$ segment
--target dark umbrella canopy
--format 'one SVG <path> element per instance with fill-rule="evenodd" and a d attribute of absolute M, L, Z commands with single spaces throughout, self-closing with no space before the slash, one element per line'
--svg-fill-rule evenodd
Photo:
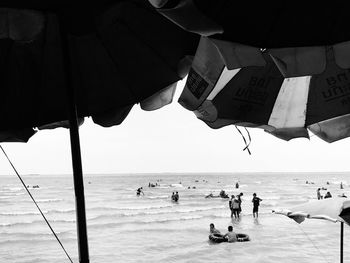
<path fill-rule="evenodd" d="M 127 115 L 134 104 L 144 101 L 143 108 L 150 110 L 163 106 L 171 101 L 173 91 L 177 81 L 184 77 L 187 65 L 186 58 L 194 54 L 198 41 L 198 37 L 181 29 L 156 12 L 145 1 L 121 1 L 85 13 L 74 8 L 61 11 L 60 16 L 53 12 L 2 8 L 0 14 L 0 61 L 2 85 L 2 99 L 0 119 L 0 132 L 13 135 L 6 137 L 14 141 L 17 133 L 26 131 L 25 141 L 33 132 L 32 128 L 68 120 L 63 57 L 61 27 L 64 26 L 67 34 L 71 64 L 72 84 L 76 92 L 76 102 L 79 117 L 91 116 L 96 123 L 105 126 L 119 125 Z M 165 94 L 169 98 L 162 100 L 164 96 L 156 96 L 160 93 Z"/>
<path fill-rule="evenodd" d="M 43 129 L 69 126 L 70 132 L 74 186 L 76 201 L 78 247 L 80 263 L 89 263 L 88 240 L 87 236 L 83 177 L 78 127 L 78 121 L 82 122 L 84 117 L 91 116 L 96 123 L 106 127 L 120 124 L 128 114 L 134 104 L 140 103 L 144 110 L 154 110 L 171 102 L 176 82 L 185 76 L 199 40 L 197 35 L 184 31 L 153 10 L 149 3 L 141 0 L 109 1 L 100 1 L 96 3 L 71 3 L 67 1 L 4 1 L 0 3 L 0 68 L 2 102 L 0 106 L 0 142 L 17 141 L 26 142 L 35 132 L 36 128 Z"/>
<path fill-rule="evenodd" d="M 315 5 L 315 1 L 296 1 L 290 2 L 286 1 L 274 2 L 241 1 L 221 0 L 213 1 L 211 0 L 149 0 L 158 10 L 161 13 L 180 26 L 190 31 L 206 36 L 210 35 L 215 38 L 263 48 L 293 47 L 302 46 L 307 46 L 330 45 L 340 42 L 346 41 L 350 39 L 350 33 L 348 29 L 347 6 L 346 1 L 334 1 L 330 4 L 320 5 Z"/>

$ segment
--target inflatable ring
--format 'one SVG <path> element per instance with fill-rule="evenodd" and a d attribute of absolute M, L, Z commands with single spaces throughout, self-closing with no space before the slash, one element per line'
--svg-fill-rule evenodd
<path fill-rule="evenodd" d="M 241 233 L 236 235 L 238 243 L 239 242 L 243 242 L 250 241 L 250 239 L 248 235 L 247 234 L 243 234 Z"/>
<path fill-rule="evenodd" d="M 221 236 L 218 236 L 214 234 L 210 234 L 209 236 L 209 240 L 215 243 L 218 243 L 227 242 L 229 241 L 225 238 Z M 236 234 L 237 240 L 237 242 L 243 242 L 250 241 L 250 239 L 248 235 L 247 234 L 239 233 L 240 234 Z"/>
<path fill-rule="evenodd" d="M 212 234 L 209 235 L 209 240 L 215 243 L 218 243 L 227 242 L 227 239 L 222 237 L 223 236 L 219 236 Z"/>

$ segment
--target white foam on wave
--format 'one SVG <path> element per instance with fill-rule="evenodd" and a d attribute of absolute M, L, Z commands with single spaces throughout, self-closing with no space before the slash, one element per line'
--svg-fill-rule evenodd
<path fill-rule="evenodd" d="M 22 191 L 24 190 L 23 187 L 8 187 L 6 186 L 2 188 L 2 191 L 9 191 L 11 192 Z"/>
<path fill-rule="evenodd" d="M 102 207 L 98 206 L 90 208 L 87 209 L 90 211 L 104 211 L 102 210 L 110 211 L 125 211 L 123 210 L 129 211 L 148 210 L 157 209 L 168 208 L 173 207 L 173 205 L 167 204 L 163 205 L 152 206 L 147 206 L 141 207 L 143 206 L 135 207 L 110 207 L 106 206 Z"/>
<path fill-rule="evenodd" d="M 170 198 L 170 195 L 163 195 L 159 196 L 145 196 L 146 199 L 166 199 Z"/>
<path fill-rule="evenodd" d="M 90 229 L 91 228 L 100 228 L 115 227 L 123 225 L 134 224 L 138 225 L 151 224 L 161 224 L 175 222 L 185 221 L 202 219 L 205 216 L 182 216 L 184 217 L 170 218 L 165 218 L 159 219 L 161 218 L 146 220 L 137 220 L 129 221 L 115 222 L 101 223 L 89 224 Z"/>
<path fill-rule="evenodd" d="M 121 217 L 133 217 L 142 216 L 163 215 L 186 214 L 197 213 L 202 212 L 219 210 L 223 208 L 224 207 L 206 207 L 208 208 L 188 209 L 171 210 L 155 211 L 144 211 L 124 212 L 105 215 L 99 215 L 88 219 L 91 220 L 100 220 L 107 219 L 105 220 Z"/>
<path fill-rule="evenodd" d="M 182 184 L 178 184 L 174 183 L 176 184 L 170 184 L 171 187 L 183 187 L 183 185 Z"/>
<path fill-rule="evenodd" d="M 343 185 L 347 185 L 347 181 L 334 181 L 330 183 L 340 185 L 342 182 Z"/>
<path fill-rule="evenodd" d="M 42 225 L 46 225 L 46 224 L 43 218 L 42 220 L 35 220 L 18 222 L 8 223 L 0 223 L 0 227 L 14 227 L 25 226 L 29 225 L 29 226 L 33 227 L 34 224 Z M 61 220 L 63 219 L 55 220 L 49 219 L 48 221 L 51 223 L 73 223 L 77 221 L 75 219 L 67 220 Z"/>
<path fill-rule="evenodd" d="M 36 202 L 39 203 L 43 203 L 58 202 L 65 200 L 63 199 L 54 198 L 52 199 L 37 199 Z"/>
<path fill-rule="evenodd" d="M 37 212 L 2 212 L 1 211 L 0 216 L 22 216 L 33 215 L 37 215 L 41 213 Z M 44 212 L 43 212 L 44 214 L 46 213 Z"/>

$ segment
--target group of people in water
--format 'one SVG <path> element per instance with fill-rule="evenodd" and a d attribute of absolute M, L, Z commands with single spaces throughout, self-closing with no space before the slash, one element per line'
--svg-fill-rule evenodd
<path fill-rule="evenodd" d="M 241 203 L 242 205 L 242 200 L 241 198 L 243 195 L 242 191 L 241 193 L 235 196 L 236 195 L 231 195 L 231 197 L 229 201 L 229 208 L 231 212 L 231 217 L 236 219 L 240 218 L 240 214 L 242 210 Z M 260 204 L 260 203 L 262 200 L 261 198 L 257 197 L 256 193 L 253 193 L 252 204 L 253 202 L 253 216 L 254 218 L 258 218 L 258 212 Z"/>
<path fill-rule="evenodd" d="M 329 191 L 323 196 L 322 197 L 320 190 L 321 192 L 321 188 L 318 188 L 316 192 L 317 192 L 317 199 L 320 200 L 324 198 L 324 199 L 331 198 L 332 196 L 330 192 Z M 322 188 L 322 190 L 327 190 L 326 188 Z"/>
<path fill-rule="evenodd" d="M 224 234 L 221 234 L 221 232 L 215 228 L 214 224 L 212 222 L 210 225 L 210 234 L 214 236 L 215 237 L 223 238 L 227 240 L 227 242 L 234 242 L 238 241 L 237 236 L 237 235 L 234 231 L 233 233 L 233 228 L 232 226 L 228 226 L 228 232 Z"/>
<path fill-rule="evenodd" d="M 241 193 L 235 196 L 236 195 L 231 195 L 231 197 L 228 202 L 230 211 L 231 211 L 231 218 L 239 219 L 242 209 L 241 205 L 243 200 L 241 198 L 243 195 L 242 191 Z M 259 205 L 262 200 L 261 198 L 257 197 L 256 193 L 253 193 L 252 204 L 253 202 L 253 216 L 254 218 L 258 218 Z M 221 190 L 219 196 L 214 196 L 212 193 L 206 196 L 206 198 L 214 197 L 229 198 L 229 195 L 223 190 Z M 176 192 L 172 192 L 171 199 L 172 201 L 177 202 L 178 202 L 179 198 L 179 194 L 177 190 Z M 136 190 L 136 196 L 144 195 L 143 189 L 144 188 L 140 187 Z M 149 183 L 149 187 L 153 187 L 151 183 Z M 238 188 L 239 187 L 238 183 L 236 183 L 236 187 Z M 318 195 L 319 193 L 320 187 L 318 190 Z"/>
<path fill-rule="evenodd" d="M 327 189 L 328 188 L 322 187 L 323 188 L 319 188 L 316 190 L 317 198 L 318 200 L 330 198 L 332 198 L 332 195 L 329 190 L 328 192 Z M 323 190 L 327 191 L 326 194 L 324 196 L 321 194 L 321 190 Z M 340 189 L 344 189 L 343 183 L 341 181 L 340 185 Z M 343 194 L 337 196 L 341 197 L 345 197 L 347 196 L 343 193 Z M 327 186 L 328 185 L 331 183 L 327 182 Z M 305 182 L 308 183 L 308 181 Z"/>
<path fill-rule="evenodd" d="M 171 198 L 172 201 L 177 202 L 178 202 L 179 198 L 179 194 L 177 190 L 176 192 L 173 192 Z M 144 187 L 139 187 L 136 191 L 136 195 L 139 196 L 142 194 L 143 195 L 144 195 L 143 188 Z M 151 186 L 149 185 L 149 187 L 153 187 Z"/>
<path fill-rule="evenodd" d="M 178 202 L 179 198 L 179 195 L 177 191 L 175 192 L 177 193 L 173 192 L 171 197 L 172 201 L 177 202 Z"/>
<path fill-rule="evenodd" d="M 240 242 L 249 241 L 250 239 L 248 235 L 240 233 L 236 233 L 233 231 L 233 227 L 232 225 L 228 226 L 228 232 L 224 233 L 226 234 L 221 234 L 221 232 L 215 228 L 214 224 L 212 222 L 210 225 L 209 233 L 210 232 L 209 236 L 209 240 L 210 240 L 217 243 L 226 242 L 232 243 L 235 242 Z"/>

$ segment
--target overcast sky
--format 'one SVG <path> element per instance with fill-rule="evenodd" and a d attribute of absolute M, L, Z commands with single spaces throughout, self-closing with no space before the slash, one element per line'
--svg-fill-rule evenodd
<path fill-rule="evenodd" d="M 243 150 L 245 145 L 241 136 L 232 125 L 215 131 L 196 118 L 193 113 L 183 108 L 177 101 L 182 89 L 183 81 L 178 87 L 173 103 L 157 111 L 147 112 L 140 109 L 139 105 L 135 105 L 128 117 L 121 125 L 110 128 L 104 128 L 95 124 L 88 118 L 80 129 L 80 138 L 84 173 L 100 173 L 199 172 L 285 171 L 350 171 L 349 153 L 350 140 L 346 139 L 330 144 L 323 141 L 314 136 L 309 139 L 296 139 L 286 142 L 266 133 L 259 129 L 249 129 L 252 139 L 250 148 L 252 155 Z M 40 131 L 26 143 L 3 143 L 3 147 L 13 162 L 20 174 L 63 174 L 72 173 L 69 131 L 62 128 L 54 130 Z M 0 174 L 13 174 L 12 169 L 0 151 Z"/>

